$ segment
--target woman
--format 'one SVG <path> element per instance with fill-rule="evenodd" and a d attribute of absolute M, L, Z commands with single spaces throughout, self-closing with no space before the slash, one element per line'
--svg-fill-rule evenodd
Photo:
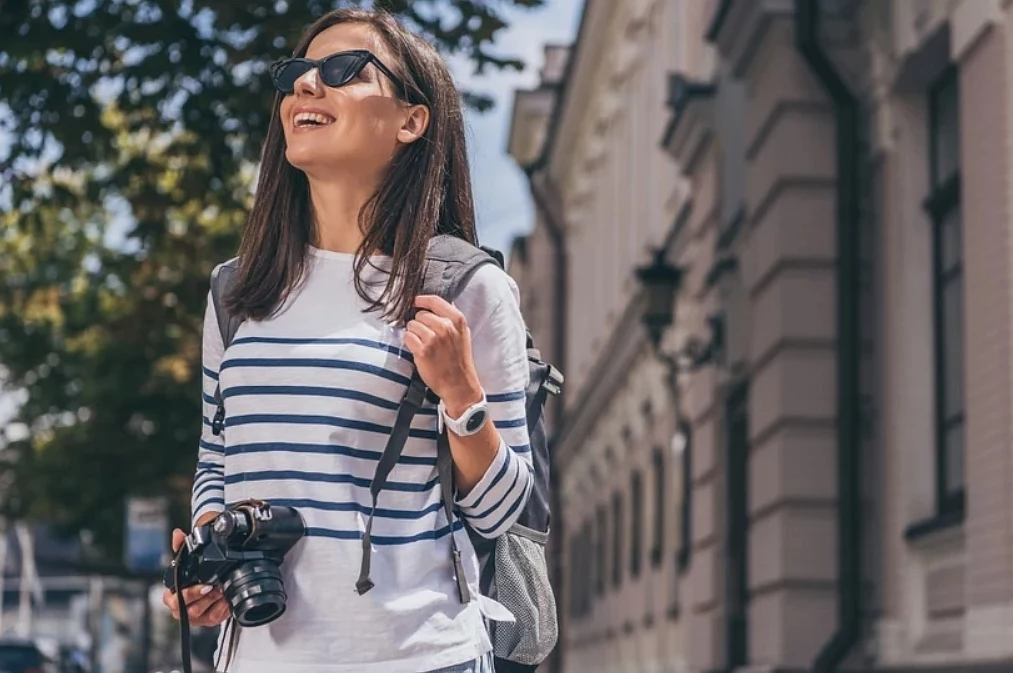
<path fill-rule="evenodd" d="M 256 197 L 241 246 L 237 284 L 227 306 L 246 320 L 224 354 L 212 301 L 208 303 L 204 331 L 204 423 L 193 495 L 193 524 L 204 524 L 228 504 L 252 498 L 297 507 L 309 532 L 287 556 L 282 567 L 289 608 L 276 622 L 242 631 L 230 669 L 238 673 L 402 673 L 491 671 L 491 646 L 485 626 L 487 600 L 460 601 L 451 567 L 448 535 L 456 535 L 472 594 L 478 596 L 478 562 L 467 533 L 458 526 L 453 534 L 443 514 L 435 464 L 438 417 L 458 421 L 468 410 L 487 409 L 486 420 L 474 434 L 450 432 L 458 516 L 483 536 L 495 538 L 513 523 L 532 487 L 523 393 L 528 381 L 524 328 L 515 284 L 496 265 L 485 265 L 471 279 L 453 306 L 434 296 L 420 296 L 427 242 L 437 233 L 475 240 L 474 216 L 459 95 L 438 52 L 386 14 L 344 9 L 324 16 L 306 32 L 294 55 L 271 69 L 278 93 L 265 145 Z M 360 595 L 354 591 L 362 553 L 361 538 L 370 509 L 369 484 L 413 366 L 442 403 L 424 407 L 380 501 L 373 526 L 372 590 Z M 190 622 L 206 626 L 224 623 L 229 611 L 218 588 L 195 587 L 185 590 Z M 226 412 L 224 434 L 212 433 L 213 393 L 219 382 Z M 178 619 L 176 596 L 166 591 L 164 601 Z M 178 548 L 184 533 L 175 530 L 173 544 Z"/>

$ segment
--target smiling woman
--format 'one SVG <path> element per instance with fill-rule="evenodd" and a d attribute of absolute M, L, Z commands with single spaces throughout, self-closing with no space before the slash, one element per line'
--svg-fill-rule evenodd
<path fill-rule="evenodd" d="M 387 317 L 406 320 L 421 286 L 426 243 L 434 234 L 449 234 L 475 242 L 475 217 L 459 94 L 444 61 L 429 43 L 404 29 L 392 16 L 348 10 L 327 15 L 311 27 L 291 58 L 280 60 L 270 70 L 279 93 L 265 143 L 258 193 L 242 245 L 238 288 L 229 307 L 245 317 L 264 318 L 282 302 L 304 274 L 307 244 L 333 250 L 386 255 L 391 258 L 391 272 L 379 297 L 362 284 L 362 272 L 370 263 L 368 254 L 357 255 L 355 284 L 359 295 Z M 357 221 L 358 226 L 313 228 L 311 215 L 327 220 Z M 327 123 L 311 127 L 296 124 L 296 114 L 311 112 Z M 313 188 L 325 184 L 333 186 L 326 190 Z"/>
<path fill-rule="evenodd" d="M 525 415 L 525 392 L 529 382 L 525 329 L 515 284 L 497 265 L 485 265 L 472 275 L 454 304 L 421 294 L 428 243 L 439 233 L 475 243 L 474 216 L 459 95 L 437 51 L 385 14 L 345 9 L 326 16 L 309 29 L 293 55 L 274 64 L 270 74 L 278 93 L 265 146 L 256 197 L 241 246 L 235 290 L 225 299 L 228 312 L 243 321 L 227 349 L 221 338 L 214 301 L 207 304 L 204 337 L 204 422 L 193 492 L 193 523 L 203 523 L 230 504 L 252 499 L 298 508 L 308 529 L 281 566 L 289 607 L 275 622 L 242 633 L 230 671 L 237 673 L 443 673 L 483 673 L 492 670 L 491 644 L 485 619 L 504 611 L 479 593 L 479 560 L 464 524 L 481 537 L 497 538 L 516 521 L 532 488 L 531 450 Z M 427 401 L 412 422 L 401 458 L 391 471 L 377 507 L 371 502 L 370 483 L 414 371 L 440 402 Z M 191 623 L 214 626 L 230 614 L 219 587 L 184 589 Z M 445 514 L 437 469 L 437 435 L 447 429 L 454 475 L 453 521 Z M 367 518 L 371 523 L 371 570 L 368 586 L 358 580 Z M 450 554 L 452 539 L 461 553 L 460 568 L 475 600 L 462 601 Z M 224 433 L 216 421 L 216 390 L 225 404 Z M 177 596 L 167 591 L 163 601 L 178 615 Z"/>

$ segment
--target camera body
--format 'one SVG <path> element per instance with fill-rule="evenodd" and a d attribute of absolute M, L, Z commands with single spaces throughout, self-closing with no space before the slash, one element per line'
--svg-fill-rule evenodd
<path fill-rule="evenodd" d="M 293 508 L 256 501 L 245 501 L 225 510 L 209 523 L 195 528 L 188 536 L 165 572 L 163 580 L 166 587 L 173 591 L 195 585 L 220 585 L 233 616 L 241 626 L 259 626 L 272 622 L 284 613 L 287 599 L 279 567 L 285 556 L 306 533 L 305 524 L 300 514 Z"/>

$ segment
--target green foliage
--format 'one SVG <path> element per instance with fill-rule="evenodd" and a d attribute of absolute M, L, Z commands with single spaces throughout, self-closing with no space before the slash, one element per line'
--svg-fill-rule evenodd
<path fill-rule="evenodd" d="M 207 0 L 0 0 L 0 278 L 0 371 L 8 389 L 28 394 L 17 418 L 30 432 L 9 435 L 1 457 L 4 474 L 0 504 L 9 516 L 46 520 L 70 532 L 88 529 L 111 559 L 119 556 L 126 495 L 168 494 L 177 524 L 186 520 L 200 424 L 200 334 L 211 268 L 235 252 L 273 97 L 266 74 L 269 62 L 290 52 L 301 30 L 321 14 L 343 4 L 369 4 L 331 0 L 251 1 Z M 492 45 L 508 8 L 538 8 L 545 0 L 379 0 L 375 3 L 399 14 L 446 52 L 469 57 L 477 69 L 522 67 L 517 60 L 496 55 Z M 491 102 L 479 93 L 465 92 L 466 103 L 482 109 Z"/>

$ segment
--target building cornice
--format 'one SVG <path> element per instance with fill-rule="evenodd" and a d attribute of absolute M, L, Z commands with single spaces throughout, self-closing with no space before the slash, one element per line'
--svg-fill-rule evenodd
<path fill-rule="evenodd" d="M 1002 5 L 999 0 L 980 0 L 974 3 L 964 2 L 957 7 L 951 18 L 953 35 L 951 46 L 953 59 L 960 62 L 973 46 L 992 26 L 1001 24 L 1004 19 L 1003 11 L 1009 4 Z"/>
<path fill-rule="evenodd" d="M 708 41 L 714 41 L 719 33 L 724 22 L 727 17 L 728 12 L 734 0 L 714 0 L 713 11 L 707 22 L 708 27 L 705 36 Z"/>
<path fill-rule="evenodd" d="M 558 96 L 558 86 L 544 84 L 532 90 L 520 90 L 515 92 L 506 147 L 507 151 L 521 167 L 530 165 L 538 159 L 546 142 L 547 127 Z"/>
<path fill-rule="evenodd" d="M 549 166 L 563 143 L 563 137 L 568 127 L 564 118 L 571 107 L 575 88 L 581 81 L 582 69 L 587 67 L 587 50 L 597 48 L 597 36 L 590 33 L 599 31 L 602 23 L 602 13 L 607 12 L 610 6 L 607 0 L 585 0 L 576 38 L 569 54 L 559 86 L 560 90 L 547 125 L 546 141 L 543 146 L 541 156 L 528 168 L 532 173 Z"/>
<path fill-rule="evenodd" d="M 767 32 L 776 19 L 790 19 L 794 14 L 795 0 L 723 0 L 716 10 L 707 35 L 708 39 L 715 43 L 723 58 L 729 63 L 732 73 L 737 77 L 741 77 L 752 61 Z"/>
<path fill-rule="evenodd" d="M 693 168 L 712 138 L 713 100 L 716 90 L 714 83 L 691 81 L 678 73 L 672 73 L 669 77 L 668 107 L 671 111 L 671 116 L 661 141 L 662 146 L 677 162 L 684 173 L 689 174 L 693 172 Z"/>
<path fill-rule="evenodd" d="M 634 0 L 622 3 L 587 0 L 580 42 L 595 44 L 584 53 L 574 52 L 571 58 L 573 69 L 568 75 L 567 90 L 559 108 L 557 137 L 553 138 L 554 147 L 548 158 L 550 169 L 566 185 L 601 157 L 605 138 L 600 129 L 608 129 L 627 110 L 630 103 L 629 97 L 619 93 L 618 89 L 631 78 L 633 70 L 642 66 L 646 44 L 639 36 L 660 0 Z"/>

